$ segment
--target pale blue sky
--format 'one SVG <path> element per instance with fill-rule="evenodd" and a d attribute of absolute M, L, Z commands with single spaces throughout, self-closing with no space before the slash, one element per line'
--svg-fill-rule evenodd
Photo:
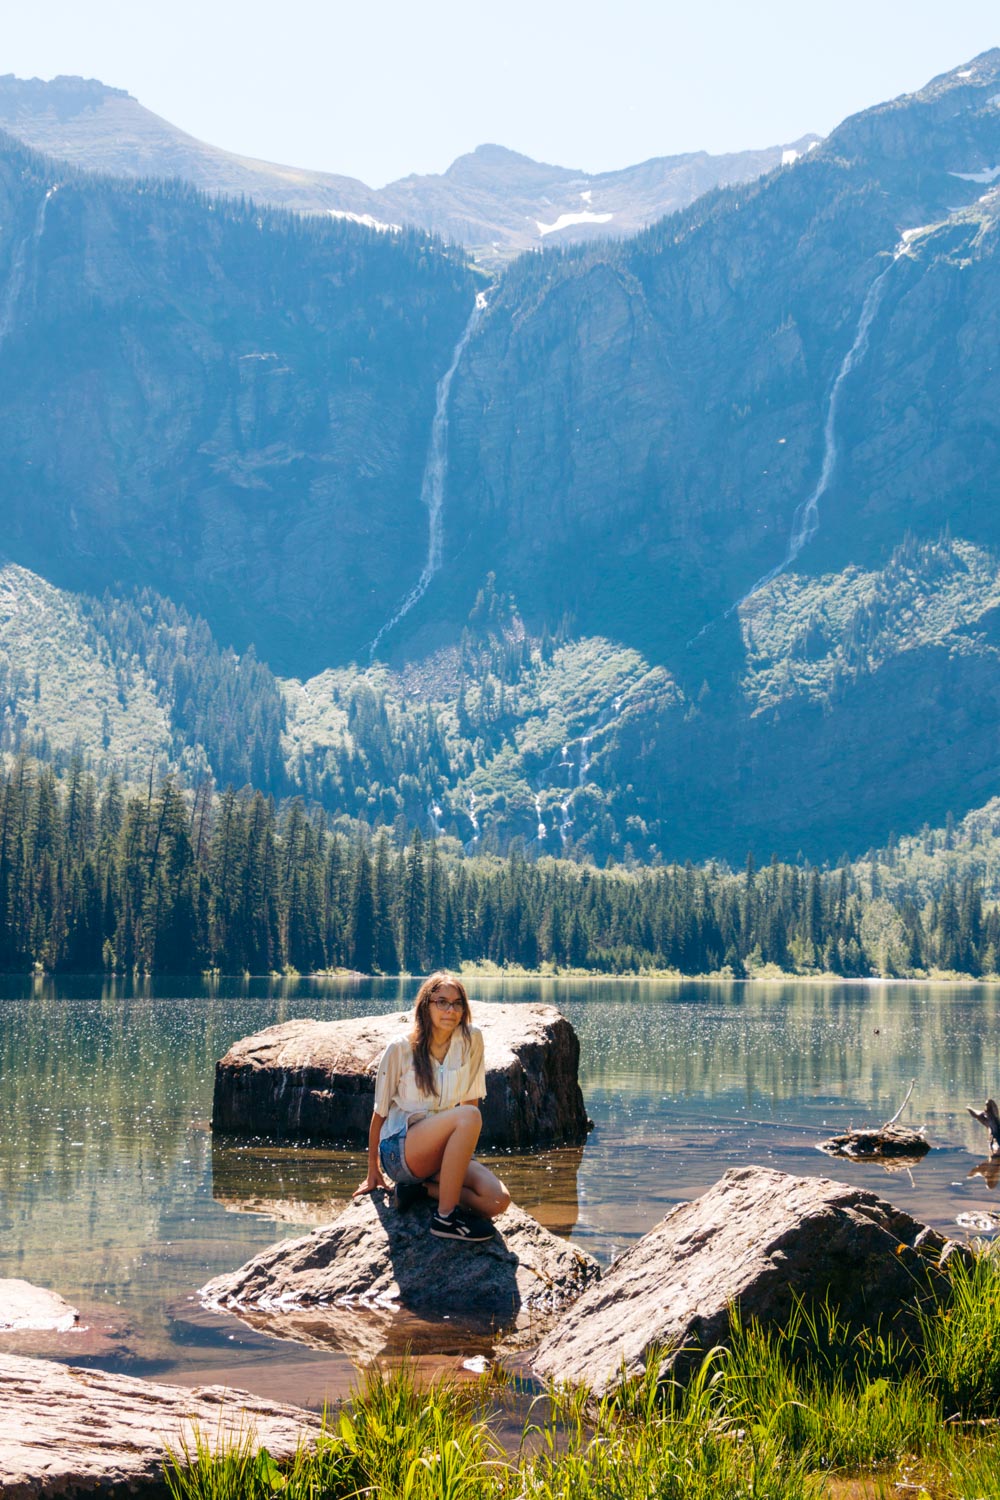
<path fill-rule="evenodd" d="M 660 155 L 702 148 L 719 151 L 784 142 L 812 129 L 824 133 L 849 113 L 916 87 L 1000 41 L 1000 12 L 994 0 L 839 0 L 835 5 L 796 0 L 702 0 L 701 5 L 632 0 L 513 0 L 487 7 L 464 0 L 362 0 L 352 5 L 329 0 L 36 0 L 18 5 L 6 0 L 0 46 L 0 71 L 45 78 L 72 72 L 126 88 L 147 106 L 198 137 L 244 154 L 354 175 L 376 186 L 411 171 L 438 171 L 482 141 L 497 141 L 534 157 L 595 172 Z"/>

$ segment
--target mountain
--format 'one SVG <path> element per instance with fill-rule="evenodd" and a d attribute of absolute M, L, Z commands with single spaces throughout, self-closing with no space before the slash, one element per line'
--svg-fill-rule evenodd
<path fill-rule="evenodd" d="M 64 170 L 0 136 L 0 475 L 5 553 L 56 584 L 98 595 L 109 585 L 150 586 L 197 611 L 203 602 L 219 634 L 244 646 L 255 638 L 275 664 L 321 666 L 370 640 L 385 615 L 385 579 L 403 579 L 425 545 L 426 521 L 417 502 L 438 377 L 474 306 L 477 282 L 459 256 L 414 231 L 390 237 L 349 223 L 308 219 L 204 198 L 179 184 L 119 183 Z"/>
<path fill-rule="evenodd" d="M 619 635 L 662 660 L 686 661 L 689 641 L 704 627 L 739 652 L 731 606 L 787 555 L 796 513 L 835 459 L 803 566 L 880 561 L 910 526 L 931 537 L 949 520 L 957 533 L 992 546 L 997 395 L 994 350 L 997 192 L 984 182 L 1000 160 L 1000 52 L 993 52 L 911 96 L 846 121 L 815 153 L 755 184 L 714 194 L 628 241 L 522 260 L 503 278 L 453 383 L 448 564 L 465 571 L 480 552 L 522 602 L 543 598 L 549 616 L 570 610 L 582 631 Z"/>
<path fill-rule="evenodd" d="M 75 77 L 24 80 L 8 74 L 0 77 L 0 127 L 36 150 L 89 171 L 129 177 L 178 178 L 208 193 L 250 197 L 259 203 L 305 213 L 324 213 L 361 220 L 373 227 L 414 226 L 466 247 L 484 265 L 498 265 L 522 251 L 550 243 L 570 244 L 596 237 L 628 235 L 718 186 L 753 179 L 808 151 L 819 139 L 811 134 L 791 144 L 713 156 L 704 152 L 657 158 L 622 170 L 595 174 L 539 163 L 500 146 L 484 145 L 456 160 L 444 174 L 410 175 L 377 191 L 350 177 L 274 164 L 236 155 L 197 140 L 148 110 L 125 91 Z"/>
<path fill-rule="evenodd" d="M 490 284 L 438 241 L 209 201 L 180 185 L 110 182 L 57 167 L 10 141 L 0 154 L 0 476 L 6 555 L 63 589 L 115 598 L 184 634 L 171 610 L 202 616 L 213 641 L 187 711 L 170 682 L 150 690 L 148 739 L 223 777 L 247 774 L 281 795 L 298 788 L 338 816 L 420 823 L 471 848 L 663 859 L 777 854 L 834 860 L 983 805 L 998 794 L 1000 527 L 993 499 L 997 456 L 997 227 L 1000 220 L 1000 51 L 992 51 L 909 95 L 848 119 L 819 148 L 757 182 L 715 191 L 632 237 L 523 256 Z M 235 691 L 250 644 L 277 674 Z M 134 624 L 107 629 L 111 658 L 145 636 Z"/>

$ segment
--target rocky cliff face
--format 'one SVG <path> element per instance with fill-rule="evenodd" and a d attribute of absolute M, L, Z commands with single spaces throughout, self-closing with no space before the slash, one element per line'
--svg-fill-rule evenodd
<path fill-rule="evenodd" d="M 921 525 L 937 525 L 991 473 L 991 446 L 967 442 L 970 425 L 992 430 L 993 235 L 981 177 L 1000 159 L 999 52 L 907 99 L 847 122 L 821 148 L 757 185 L 716 194 L 622 246 L 522 262 L 505 278 L 454 386 L 452 426 L 453 547 L 463 562 L 484 536 L 502 582 L 574 612 L 582 627 L 622 633 L 655 653 L 673 654 L 779 561 L 787 549 L 795 511 L 821 476 L 831 389 L 854 341 L 873 282 L 888 268 L 870 341 L 840 393 L 834 436 L 839 456 L 820 512 L 823 541 L 838 517 L 857 546 L 857 509 L 884 518 L 862 545 L 894 545 L 911 519 L 909 495 L 921 492 Z M 938 223 L 940 230 L 910 238 L 907 251 L 892 263 L 904 231 Z M 936 396 L 962 368 L 942 410 Z"/>
<path fill-rule="evenodd" d="M 350 225 L 309 222 L 206 201 L 173 186 L 132 188 L 66 173 L 8 141 L 0 150 L 0 464 L 7 553 L 60 584 L 96 592 L 116 581 L 153 584 L 179 601 L 203 600 L 220 635 L 244 644 L 253 639 L 274 662 L 321 664 L 362 650 L 386 614 L 385 580 L 407 577 L 412 558 L 426 547 L 426 519 L 417 503 L 437 380 L 474 303 L 474 288 L 465 267 L 416 235 L 388 237 Z"/>

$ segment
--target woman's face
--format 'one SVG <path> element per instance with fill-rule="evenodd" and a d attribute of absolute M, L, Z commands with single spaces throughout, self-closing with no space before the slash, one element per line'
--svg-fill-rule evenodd
<path fill-rule="evenodd" d="M 434 1029 L 449 1035 L 462 1023 L 464 1006 L 461 995 L 455 986 L 446 984 L 438 987 L 431 996 L 429 1002 L 430 1015 Z"/>

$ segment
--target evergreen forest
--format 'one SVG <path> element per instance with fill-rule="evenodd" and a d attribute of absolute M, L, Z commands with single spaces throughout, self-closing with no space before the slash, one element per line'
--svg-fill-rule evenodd
<path fill-rule="evenodd" d="M 281 808 L 257 789 L 215 791 L 210 778 L 188 793 L 173 774 L 140 790 L 126 788 L 115 773 L 100 781 L 77 755 L 60 780 L 51 765 L 20 755 L 0 777 L 0 971 L 187 973 L 214 970 L 227 974 L 344 969 L 387 974 L 469 965 L 623 973 L 664 972 L 745 976 L 771 971 L 861 976 L 947 972 L 994 975 L 1000 967 L 1000 911 L 985 901 L 978 876 L 948 873 L 933 894 L 898 866 L 889 884 L 878 861 L 828 870 L 777 862 L 733 871 L 723 866 L 592 866 L 544 856 L 530 861 L 517 846 L 507 855 L 463 856 L 414 830 L 402 839 L 358 825 L 351 838 L 331 827 L 326 813 L 296 798 Z"/>

